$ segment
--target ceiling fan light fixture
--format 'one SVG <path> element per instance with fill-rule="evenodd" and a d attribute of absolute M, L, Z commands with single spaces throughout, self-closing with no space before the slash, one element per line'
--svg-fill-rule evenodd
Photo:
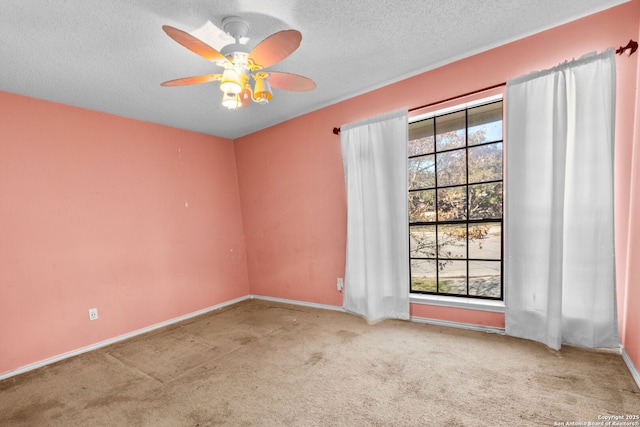
<path fill-rule="evenodd" d="M 222 74 L 211 74 L 171 80 L 160 84 L 164 86 L 178 86 L 217 81 L 223 94 L 222 105 L 231 110 L 244 107 L 253 102 L 266 105 L 273 96 L 271 84 L 278 89 L 294 91 L 308 91 L 316 88 L 316 84 L 309 78 L 295 74 L 275 71 L 263 71 L 288 57 L 300 44 L 302 36 L 298 30 L 282 30 L 262 40 L 249 53 L 247 46 L 239 42 L 246 35 L 250 27 L 242 18 L 232 16 L 223 19 L 223 29 L 235 38 L 236 43 L 227 45 L 219 51 L 189 33 L 167 25 L 162 27 L 167 35 L 186 48 L 223 69 Z"/>
<path fill-rule="evenodd" d="M 235 69 L 231 68 L 224 69 L 222 76 L 220 86 L 221 91 L 227 94 L 239 94 L 242 90 L 242 84 L 239 76 Z"/>
<path fill-rule="evenodd" d="M 224 93 L 222 101 L 222 105 L 230 110 L 234 110 L 241 106 L 239 95 L 236 93 L 225 92 L 227 93 Z"/>
<path fill-rule="evenodd" d="M 242 93 L 238 95 L 239 101 L 239 107 L 245 107 L 250 104 L 252 100 L 251 91 L 251 86 L 247 84 L 245 89 Z"/>
<path fill-rule="evenodd" d="M 268 81 L 265 76 L 260 76 L 258 73 L 255 77 L 255 87 L 253 92 L 256 102 L 262 103 L 266 103 L 272 98 L 273 94 L 270 86 Z"/>

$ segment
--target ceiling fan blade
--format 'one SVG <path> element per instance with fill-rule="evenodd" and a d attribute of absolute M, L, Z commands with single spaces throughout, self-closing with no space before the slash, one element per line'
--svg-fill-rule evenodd
<path fill-rule="evenodd" d="M 261 65 L 264 69 L 279 62 L 287 57 L 299 47 L 302 37 L 301 33 L 296 30 L 283 30 L 272 35 L 263 40 L 253 49 L 249 55 L 257 65 Z"/>
<path fill-rule="evenodd" d="M 176 79 L 168 81 L 161 83 L 161 86 L 179 86 L 206 83 L 211 81 L 220 80 L 222 76 L 221 74 L 210 74 L 206 75 L 196 76 Z"/>
<path fill-rule="evenodd" d="M 272 87 L 285 90 L 296 91 L 308 91 L 316 89 L 316 83 L 312 80 L 306 77 L 295 74 L 283 72 L 269 72 L 268 77 L 268 81 Z"/>
<path fill-rule="evenodd" d="M 186 48 L 207 60 L 212 62 L 223 61 L 228 61 L 222 54 L 212 47 L 197 38 L 186 32 L 170 26 L 164 25 L 162 28 L 168 36 Z"/>

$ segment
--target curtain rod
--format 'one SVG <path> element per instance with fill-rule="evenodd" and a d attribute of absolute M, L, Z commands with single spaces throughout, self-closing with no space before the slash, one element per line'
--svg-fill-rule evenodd
<path fill-rule="evenodd" d="M 505 81 L 494 85 L 470 92 L 445 99 L 416 107 L 412 108 L 407 111 L 411 112 L 420 109 L 428 107 L 460 98 L 496 88 L 507 85 Z M 620 46 L 615 52 L 616 54 L 621 55 L 625 53 L 630 56 L 638 50 L 639 46 L 637 41 L 630 39 L 626 46 Z M 332 132 L 336 135 L 339 135 L 340 131 L 340 127 L 334 127 Z"/>
<path fill-rule="evenodd" d="M 505 86 L 507 82 L 503 82 L 496 84 L 480 89 L 469 92 L 459 95 L 454 96 L 449 98 L 433 102 L 423 105 L 412 108 L 407 111 L 410 112 L 439 104 L 460 98 L 500 87 Z M 339 135 L 340 131 L 340 127 L 334 127 L 332 132 L 336 135 Z"/>

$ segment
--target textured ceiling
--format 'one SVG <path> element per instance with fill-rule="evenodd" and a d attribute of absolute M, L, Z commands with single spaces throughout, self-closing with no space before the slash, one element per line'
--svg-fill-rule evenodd
<path fill-rule="evenodd" d="M 0 0 L 0 90 L 233 139 L 481 51 L 625 2 L 621 0 L 393 0 L 183 0 Z M 304 75 L 317 82 L 317 89 L 311 92 L 291 92 L 274 89 L 274 97 L 267 106 L 254 104 L 238 111 L 229 111 L 220 105 L 221 95 L 217 82 L 181 87 L 160 87 L 161 82 L 181 77 L 220 72 L 220 68 L 192 53 L 168 37 L 160 27 L 165 24 L 197 34 L 214 47 L 221 48 L 224 40 L 217 32 L 223 18 L 232 15 L 242 16 L 251 26 L 246 43 L 250 47 L 277 31 L 293 28 L 302 32 L 303 40 L 297 51 L 270 69 Z"/>

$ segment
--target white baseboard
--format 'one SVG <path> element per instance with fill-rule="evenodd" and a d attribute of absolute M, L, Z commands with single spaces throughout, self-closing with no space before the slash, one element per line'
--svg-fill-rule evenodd
<path fill-rule="evenodd" d="M 504 334 L 504 328 L 457 322 L 411 316 L 409 320 L 413 322 L 431 324 L 441 326 L 452 327 L 476 331 L 493 333 Z M 302 306 L 343 312 L 348 313 L 343 307 L 321 304 L 286 299 L 254 295 L 250 295 L 250 298 Z"/>
<path fill-rule="evenodd" d="M 144 328 L 84 347 L 0 374 L 0 380 L 39 368 L 49 364 L 115 343 L 176 323 L 234 304 L 249 299 L 255 299 L 336 311 L 345 312 L 344 307 L 279 298 L 256 295 L 249 295 L 228 301 Z M 472 324 L 411 316 L 410 321 L 441 326 L 491 333 L 504 334 L 504 328 Z M 636 383 L 640 386 L 640 374 L 623 348 L 621 348 L 621 354 Z"/>
<path fill-rule="evenodd" d="M 50 358 L 9 371 L 0 374 L 0 380 L 1 380 L 33 370 L 59 361 L 68 358 L 100 348 L 118 342 L 164 327 L 176 323 L 234 304 L 250 298 L 250 296 L 245 296 L 209 307 L 178 317 L 134 331 L 109 339 L 84 347 Z"/>
<path fill-rule="evenodd" d="M 493 333 L 504 334 L 504 328 L 457 322 L 411 316 L 409 320 L 418 323 L 423 323 L 469 330 Z M 343 312 L 348 313 L 343 307 L 321 304 L 286 299 L 254 295 L 250 295 L 250 298 L 296 305 Z"/>
<path fill-rule="evenodd" d="M 421 323 L 430 324 L 439 326 L 452 327 L 456 328 L 482 332 L 495 333 L 500 334 L 504 334 L 505 332 L 504 328 L 482 325 L 473 324 L 458 322 L 427 318 L 419 317 L 415 316 L 411 316 L 410 320 L 414 322 Z"/>
<path fill-rule="evenodd" d="M 336 311 L 346 312 L 343 307 L 330 305 L 307 302 L 302 301 L 285 299 L 281 298 L 271 297 L 256 295 L 249 295 L 249 298 L 262 300 L 282 303 L 302 306 L 329 310 Z"/>
<path fill-rule="evenodd" d="M 621 346 L 621 354 L 625 362 L 635 381 L 639 388 L 640 388 L 640 374 L 629 357 L 624 348 L 624 347 Z"/>

